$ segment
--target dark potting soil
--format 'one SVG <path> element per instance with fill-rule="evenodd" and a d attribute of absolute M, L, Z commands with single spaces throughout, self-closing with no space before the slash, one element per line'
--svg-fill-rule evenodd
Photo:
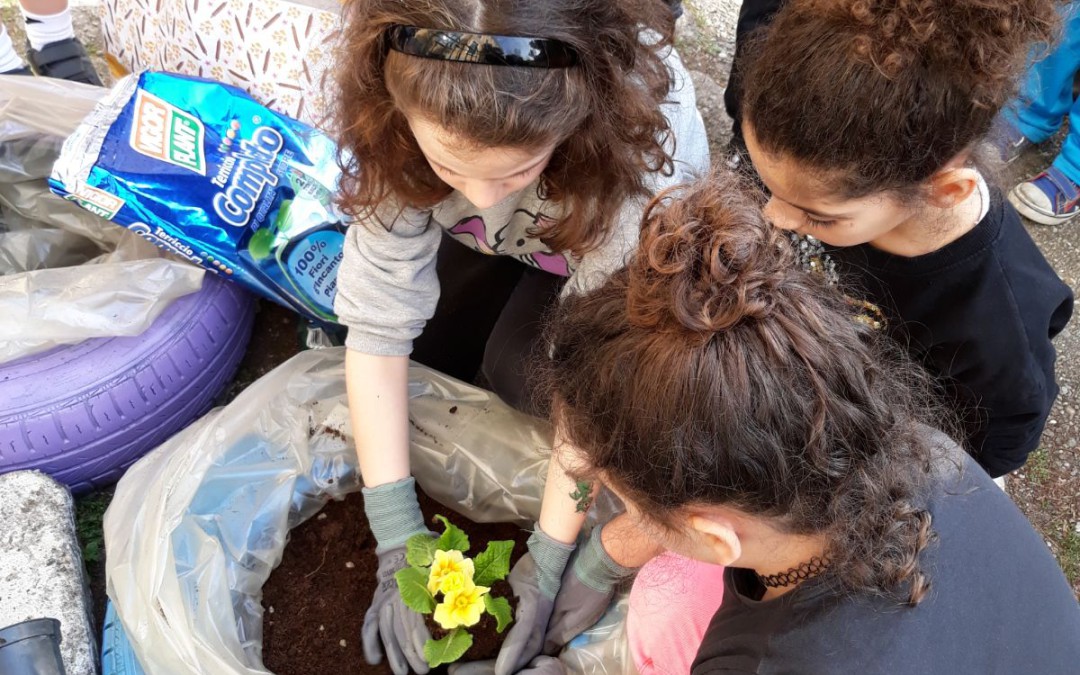
<path fill-rule="evenodd" d="M 374 551 L 376 543 L 367 523 L 361 493 L 354 493 L 341 502 L 331 502 L 316 516 L 293 530 L 282 561 L 263 587 L 264 626 L 263 659 L 266 668 L 279 675 L 392 675 L 385 659 L 379 666 L 370 666 L 364 659 L 361 640 L 361 627 L 374 590 L 377 559 Z M 443 514 L 469 535 L 471 556 L 483 551 L 491 540 L 515 540 L 512 564 L 525 553 L 528 532 L 513 524 L 476 524 L 440 505 L 421 492 L 419 498 L 422 511 L 436 532 L 442 527 L 432 521 L 434 515 Z M 506 633 L 496 634 L 494 620 L 485 614 L 480 624 L 469 629 L 475 642 L 462 661 L 494 658 Z M 509 584 L 503 580 L 492 587 L 492 593 L 514 601 Z M 441 667 L 432 673 L 446 672 Z"/>
<path fill-rule="evenodd" d="M 258 379 L 301 351 L 300 328 L 303 323 L 296 313 L 267 300 L 260 300 L 253 327 L 251 339 L 244 357 L 240 363 L 233 381 L 219 397 L 214 405 L 224 405 L 231 401 L 243 390 Z"/>

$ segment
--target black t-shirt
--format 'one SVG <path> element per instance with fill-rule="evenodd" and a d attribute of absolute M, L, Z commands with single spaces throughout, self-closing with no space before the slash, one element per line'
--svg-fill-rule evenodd
<path fill-rule="evenodd" d="M 1073 292 L 1056 274 L 1025 229 L 1012 206 L 994 189 L 988 213 L 974 229 L 937 251 L 913 258 L 890 255 L 867 244 L 844 248 L 824 247 L 836 267 L 842 289 L 876 305 L 885 320 L 886 330 L 945 385 L 945 393 L 961 415 L 967 431 L 967 445 L 980 464 L 995 478 L 1020 467 L 1037 446 L 1058 389 L 1054 373 L 1055 351 L 1051 341 L 1069 321 L 1073 307 Z"/>
<path fill-rule="evenodd" d="M 820 578 L 811 580 L 784 596 L 766 602 L 756 601 L 763 589 L 748 570 L 726 569 L 723 603 L 710 624 L 692 669 L 693 675 L 724 673 L 888 674 L 1009 675 L 1074 675 L 1080 672 L 1080 606 L 1044 542 L 1008 497 L 965 455 L 962 469 L 937 482 L 929 506 L 938 540 L 922 553 L 921 562 L 931 584 L 929 595 L 913 608 L 881 597 L 853 596 L 837 592 L 835 584 Z"/>

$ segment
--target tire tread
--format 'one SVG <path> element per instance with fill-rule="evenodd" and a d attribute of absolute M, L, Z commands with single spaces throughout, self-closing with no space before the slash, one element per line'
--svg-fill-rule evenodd
<path fill-rule="evenodd" d="M 54 385 L 57 395 L 26 408 L 0 412 L 0 473 L 38 467 L 80 492 L 116 479 L 131 463 L 209 409 L 216 397 L 230 382 L 245 351 L 253 321 L 254 299 L 245 291 L 208 275 L 201 291 L 178 311 L 157 318 L 172 325 L 153 326 L 145 332 L 161 336 L 154 346 L 136 345 L 130 362 L 103 366 L 72 389 Z M 80 344 L 43 353 L 36 358 L 52 361 L 38 364 L 23 360 L 0 366 L 0 394 L 20 387 L 49 386 L 46 380 L 62 381 L 64 369 L 80 362 L 64 349 L 95 351 Z M 10 371 L 40 365 L 43 372 L 32 372 L 19 382 L 11 380 Z M 101 342 L 130 338 L 102 338 Z"/>

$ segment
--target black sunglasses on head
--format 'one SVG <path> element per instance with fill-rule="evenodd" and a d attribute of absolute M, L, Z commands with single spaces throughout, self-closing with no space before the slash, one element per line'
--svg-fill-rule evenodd
<path fill-rule="evenodd" d="M 404 54 L 426 58 L 486 65 L 543 68 L 560 68 L 571 67 L 577 63 L 577 52 L 571 47 L 560 40 L 521 36 L 509 36 L 430 29 L 412 26 L 394 25 L 387 32 L 389 48 Z"/>

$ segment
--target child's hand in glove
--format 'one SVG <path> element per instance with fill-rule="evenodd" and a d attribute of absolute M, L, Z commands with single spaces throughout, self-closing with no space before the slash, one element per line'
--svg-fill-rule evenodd
<path fill-rule="evenodd" d="M 576 552 L 562 579 L 561 589 L 555 601 L 552 615 L 547 627 L 543 653 L 549 655 L 555 655 L 575 637 L 589 628 L 599 620 L 608 608 L 620 583 L 634 575 L 638 569 L 624 567 L 616 563 L 603 548 L 601 536 L 602 526 L 596 526 L 584 546 Z"/>
<path fill-rule="evenodd" d="M 365 509 L 372 531 L 378 543 L 376 551 L 379 561 L 377 572 L 378 582 L 371 605 L 365 615 L 362 631 L 362 641 L 365 658 L 372 665 L 380 663 L 385 652 L 394 675 L 407 675 L 411 670 L 422 675 L 430 671 L 423 653 L 424 644 L 430 637 L 423 616 L 406 606 L 400 596 L 395 573 L 407 566 L 405 545 L 408 539 L 418 533 L 431 534 L 425 525 L 416 496 L 414 479 L 410 477 L 396 482 L 364 489 Z"/>
<path fill-rule="evenodd" d="M 517 599 L 514 624 L 508 633 L 495 663 L 495 675 L 513 675 L 528 666 L 541 652 L 548 623 L 568 560 L 575 547 L 555 541 L 541 531 L 538 525 L 528 541 L 529 552 L 521 558 L 510 573 L 508 580 Z"/>
<path fill-rule="evenodd" d="M 407 567 L 405 546 L 401 546 L 378 553 L 379 564 L 377 572 L 378 582 L 371 605 L 365 615 L 362 630 L 362 640 L 365 659 L 373 665 L 381 662 L 384 650 L 387 656 L 389 665 L 395 675 L 405 675 L 413 671 L 422 675 L 429 670 L 423 651 L 424 645 L 431 636 L 426 626 L 424 617 L 406 606 L 400 596 L 397 582 L 394 576 L 396 572 Z"/>
<path fill-rule="evenodd" d="M 546 656 L 539 656 L 534 659 L 522 670 L 518 671 L 522 675 L 565 675 L 566 669 L 558 659 Z M 450 675 L 495 675 L 495 661 L 491 660 L 457 665 L 451 665 L 449 669 Z"/>

